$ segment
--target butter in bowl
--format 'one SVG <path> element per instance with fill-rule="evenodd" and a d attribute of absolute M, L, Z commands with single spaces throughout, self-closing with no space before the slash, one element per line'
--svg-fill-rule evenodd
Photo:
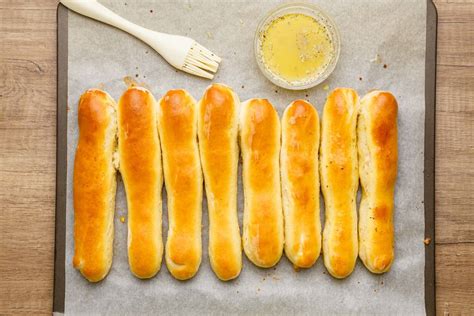
<path fill-rule="evenodd" d="M 255 37 L 254 49 L 258 65 L 265 76 L 276 85 L 287 89 L 296 90 L 308 89 L 317 85 L 324 81 L 334 70 L 338 60 L 340 51 L 340 39 L 338 30 L 331 18 L 314 4 L 288 4 L 278 7 L 266 15 L 258 25 Z"/>

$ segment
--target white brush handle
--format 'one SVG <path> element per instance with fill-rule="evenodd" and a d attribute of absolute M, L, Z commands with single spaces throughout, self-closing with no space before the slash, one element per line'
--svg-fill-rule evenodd
<path fill-rule="evenodd" d="M 149 45 L 167 60 L 171 64 L 180 70 L 184 62 L 187 52 L 193 44 L 193 40 L 185 37 L 167 34 L 154 31 L 144 28 L 129 21 L 121 17 L 104 6 L 95 0 L 60 0 L 61 3 L 70 9 L 80 14 L 110 25 L 120 29 L 138 38 Z"/>

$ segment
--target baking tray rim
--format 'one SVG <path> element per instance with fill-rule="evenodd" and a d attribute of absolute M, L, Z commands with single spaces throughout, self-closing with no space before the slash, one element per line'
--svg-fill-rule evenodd
<path fill-rule="evenodd" d="M 61 4 L 58 4 L 57 11 L 57 113 L 56 144 L 56 190 L 55 223 L 54 279 L 53 296 L 53 314 L 63 314 L 65 306 L 65 271 L 66 213 L 67 157 L 67 107 L 68 85 L 68 9 Z M 435 263 L 435 135 L 436 91 L 437 26 L 438 16 L 437 10 L 432 0 L 427 0 L 426 43 L 425 70 L 425 101 L 424 186 L 425 230 L 425 238 L 430 241 L 425 248 L 425 311 L 427 315 L 436 315 Z"/>

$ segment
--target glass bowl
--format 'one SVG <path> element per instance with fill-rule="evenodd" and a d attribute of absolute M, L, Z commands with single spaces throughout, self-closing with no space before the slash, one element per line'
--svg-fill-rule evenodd
<path fill-rule="evenodd" d="M 290 3 L 278 7 L 266 14 L 257 27 L 254 42 L 254 50 L 256 59 L 259 67 L 265 77 L 276 85 L 286 89 L 295 90 L 301 90 L 313 87 L 324 81 L 334 70 L 338 61 L 340 53 L 340 37 L 339 32 L 333 20 L 316 5 L 303 3 Z M 304 14 L 313 18 L 323 26 L 325 27 L 330 37 L 333 47 L 333 53 L 325 68 L 311 77 L 296 81 L 288 81 L 277 74 L 271 71 L 265 63 L 262 54 L 262 38 L 264 33 L 273 21 L 287 14 Z"/>

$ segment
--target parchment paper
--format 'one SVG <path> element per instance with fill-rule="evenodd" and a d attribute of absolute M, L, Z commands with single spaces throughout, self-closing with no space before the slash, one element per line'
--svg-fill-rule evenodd
<path fill-rule="evenodd" d="M 288 91 L 276 87 L 261 74 L 254 59 L 253 44 L 254 34 L 259 18 L 283 1 L 214 1 L 194 0 L 164 1 L 100 0 L 109 8 L 128 19 L 151 29 L 190 36 L 222 57 L 223 61 L 214 82 L 222 82 L 234 88 L 242 100 L 254 97 L 269 98 L 281 114 L 288 103 L 297 98 L 309 99 L 317 108 L 320 115 L 328 91 L 322 88 L 327 84 L 330 89 L 340 86 L 354 87 L 362 95 L 373 88 L 388 89 L 395 94 L 399 102 L 399 168 L 395 201 L 396 259 L 389 273 L 379 276 L 369 273 L 359 260 L 353 275 L 343 281 L 334 279 L 326 273 L 321 256 L 313 268 L 296 272 L 284 256 L 276 268 L 266 269 L 257 268 L 244 258 L 242 273 L 237 280 L 226 283 L 217 280 L 210 267 L 207 252 L 207 206 L 203 200 L 203 258 L 199 273 L 191 280 L 182 283 L 172 278 L 164 263 L 157 277 L 147 281 L 137 280 L 129 271 L 126 252 L 127 225 L 120 222 L 120 216 L 127 216 L 123 184 L 119 178 L 116 207 L 113 266 L 107 278 L 98 284 L 89 284 L 72 266 L 73 240 L 72 174 L 77 135 L 77 103 L 80 95 L 88 88 L 97 87 L 105 89 L 117 100 L 126 87 L 122 78 L 128 76 L 150 88 L 157 99 L 170 88 L 185 88 L 198 100 L 210 81 L 179 72 L 164 62 L 151 48 L 125 33 L 70 12 L 69 17 L 68 147 L 66 277 L 65 313 L 78 314 L 261 314 L 424 314 L 424 224 L 423 185 L 425 37 L 426 1 L 419 0 L 349 1 L 342 0 L 314 1 L 333 17 L 341 32 L 342 51 L 336 70 L 322 85 L 306 91 Z M 167 203 L 163 203 L 164 241 L 167 233 Z M 239 217 L 242 224 L 242 191 L 239 187 Z M 373 61 L 377 53 L 381 62 Z"/>

